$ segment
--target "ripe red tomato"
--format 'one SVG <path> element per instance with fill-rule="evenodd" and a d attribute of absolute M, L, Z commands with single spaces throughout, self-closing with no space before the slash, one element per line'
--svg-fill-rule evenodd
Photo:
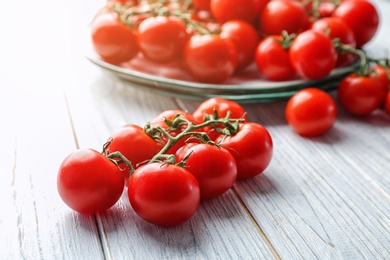
<path fill-rule="evenodd" d="M 252 25 L 245 21 L 241 20 L 230 20 L 221 25 L 221 30 L 220 37 L 232 40 L 236 46 L 238 51 L 238 59 L 237 66 L 236 70 L 242 70 L 252 63 L 254 60 L 254 55 L 259 41 L 259 37 L 256 30 Z"/>
<path fill-rule="evenodd" d="M 210 83 L 220 83 L 228 79 L 234 72 L 237 66 L 238 55 L 237 48 L 231 40 L 222 38 L 217 35 L 207 34 L 209 35 L 196 35 L 192 36 L 185 47 L 184 56 L 185 69 L 190 73 L 195 80 Z"/>
<path fill-rule="evenodd" d="M 384 100 L 389 86 L 388 80 L 382 76 L 380 69 L 376 68 L 375 71 L 371 73 L 367 76 L 361 76 L 355 73 L 353 73 L 344 78 L 341 82 L 338 89 L 337 96 L 340 103 L 344 109 L 353 114 L 359 116 L 365 116 L 371 114 L 375 110 L 380 107 Z"/>
<path fill-rule="evenodd" d="M 265 4 L 271 0 L 211 0 L 210 6 L 211 12 L 220 24 L 222 24 L 230 20 L 237 19 L 243 20 L 252 23 L 256 20 L 259 15 Z"/>
<path fill-rule="evenodd" d="M 344 1 L 338 6 L 333 15 L 342 19 L 351 27 L 354 33 L 356 40 L 358 49 L 360 48 L 365 44 L 371 40 L 375 34 L 378 28 L 379 24 L 379 16 L 375 6 L 369 1 L 365 0 L 356 0 L 354 1 Z"/>
<path fill-rule="evenodd" d="M 183 131 L 187 126 L 187 124 L 184 124 L 180 126 L 177 130 L 169 129 L 169 126 L 165 123 L 165 119 L 170 120 L 172 120 L 178 115 L 182 118 L 187 120 L 193 123 L 197 123 L 198 121 L 193 116 L 193 115 L 185 111 L 177 109 L 173 109 L 175 110 L 166 110 L 162 112 L 158 115 L 152 120 L 150 122 L 151 127 L 155 127 L 159 126 L 166 130 L 168 130 L 168 132 L 171 136 L 175 137 Z M 187 142 L 189 137 L 191 136 L 188 136 L 181 139 L 175 144 L 167 151 L 167 154 L 173 154 L 182 146 Z M 165 143 L 166 142 L 165 138 L 163 138 Z"/>
<path fill-rule="evenodd" d="M 237 179 L 251 178 L 260 174 L 264 171 L 271 161 L 273 150 L 273 144 L 271 136 L 266 128 L 258 123 L 249 122 L 240 125 L 239 131 L 234 135 L 225 137 L 221 136 L 216 139 L 217 143 L 221 142 L 221 145 L 231 153 L 236 160 L 237 166 Z"/>
<path fill-rule="evenodd" d="M 137 38 L 138 43 L 140 50 L 148 59 L 156 62 L 165 63 L 174 61 L 180 59 L 182 56 L 184 47 L 189 37 L 186 27 L 183 21 L 174 17 L 159 16 L 155 17 L 150 17 L 144 20 L 139 24 Z"/>
<path fill-rule="evenodd" d="M 72 209 L 80 213 L 87 214 L 92 214 L 105 211 L 110 208 L 119 200 L 124 188 L 124 180 L 122 171 L 117 166 L 101 153 L 91 149 L 79 149 L 68 155 L 61 164 L 58 172 L 57 181 L 57 188 L 60 196 L 65 203 Z"/>
<path fill-rule="evenodd" d="M 281 41 L 283 37 L 273 36 L 269 36 L 265 38 L 258 44 L 255 55 L 255 59 L 257 67 L 260 72 L 266 79 L 274 81 L 283 81 L 292 79 L 296 74 L 296 73 L 290 61 L 289 49 L 284 48 Z"/>
<path fill-rule="evenodd" d="M 180 225 L 193 216 L 197 209 L 200 201 L 200 191 L 198 183 L 193 175 L 183 168 L 175 165 L 158 163 L 152 163 L 140 167 L 131 175 L 128 187 L 128 196 L 132 207 L 139 216 L 149 222 L 160 226 L 164 226 L 168 227 Z"/>
<path fill-rule="evenodd" d="M 290 60 L 292 65 L 298 74 L 303 78 L 313 80 L 322 78 L 330 74 L 330 73 L 335 67 L 337 59 L 337 54 L 331 39 L 323 32 L 312 30 L 307 30 L 296 37 L 293 41 L 290 47 Z"/>
<path fill-rule="evenodd" d="M 230 112 L 230 119 L 243 119 L 245 123 L 247 121 L 246 112 L 244 108 L 241 105 L 234 101 L 222 98 L 209 98 L 198 105 L 198 106 L 192 114 L 197 123 L 204 122 L 205 115 L 213 115 L 214 111 L 216 111 L 219 118 L 223 118 L 227 116 L 228 112 Z M 206 132 L 209 136 L 211 140 L 215 140 L 219 135 L 219 133 L 215 131 L 212 127 L 205 127 L 202 131 Z M 219 127 L 224 127 L 223 125 Z"/>
<path fill-rule="evenodd" d="M 280 35 L 282 31 L 286 31 L 290 34 L 295 33 L 299 33 L 305 30 L 309 27 L 309 18 L 304 8 L 300 3 L 288 0 L 279 0 L 277 1 L 271 1 L 266 4 L 259 17 L 259 28 L 262 33 L 266 35 Z"/>
<path fill-rule="evenodd" d="M 387 113 L 388 114 L 390 115 L 390 90 L 388 91 L 387 92 L 384 104 L 384 109 Z"/>
<path fill-rule="evenodd" d="M 143 128 L 137 125 L 133 124 L 127 124 L 115 131 L 110 137 L 111 141 L 107 149 L 107 154 L 119 151 L 122 155 L 126 157 L 132 164 L 134 168 L 138 167 L 140 163 L 145 163 L 156 155 L 162 147 L 162 143 L 158 142 L 150 137 L 145 133 Z M 125 175 L 125 183 L 127 184 L 129 177 L 130 172 L 126 165 L 121 165 L 121 169 L 127 169 L 123 171 Z"/>
<path fill-rule="evenodd" d="M 329 33 L 329 37 L 332 39 L 338 38 L 342 44 L 348 45 L 354 48 L 356 47 L 356 41 L 354 33 L 349 25 L 342 19 L 338 17 L 326 17 L 328 18 L 323 18 L 316 21 L 312 24 L 312 29 L 324 32 Z M 349 53 L 345 53 L 347 54 L 342 54 L 338 55 L 337 66 L 343 66 L 351 64 L 355 59 L 354 55 Z"/>
<path fill-rule="evenodd" d="M 195 6 L 200 10 L 210 11 L 210 6 L 211 0 L 194 0 L 192 1 Z"/>
<path fill-rule="evenodd" d="M 117 14 L 105 12 L 96 16 L 91 24 L 91 38 L 94 49 L 101 58 L 110 63 L 116 64 L 130 60 L 137 55 L 138 51 L 137 41 L 132 29 L 119 21 Z"/>
<path fill-rule="evenodd" d="M 234 157 L 225 148 L 203 143 L 197 144 L 193 143 L 189 143 L 179 149 L 176 153 L 177 162 L 180 162 L 190 154 L 185 164 L 185 169 L 194 175 L 199 184 L 200 190 L 200 196 L 201 200 L 211 199 L 221 195 L 231 188 L 236 180 L 237 174 L 237 166 Z"/>
<path fill-rule="evenodd" d="M 332 128 L 336 120 L 338 111 L 337 110 L 337 105 L 331 96 L 323 90 L 315 88 L 307 88 L 299 91 L 290 98 L 286 107 L 285 113 L 287 121 L 292 128 L 299 134 L 303 136 L 315 136 L 320 135 Z"/>

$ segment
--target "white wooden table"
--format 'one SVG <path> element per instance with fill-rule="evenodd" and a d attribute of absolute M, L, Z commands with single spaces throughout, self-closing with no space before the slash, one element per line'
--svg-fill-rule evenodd
<path fill-rule="evenodd" d="M 217 199 L 201 203 L 199 210 L 187 223 L 172 229 L 159 228 L 140 219 L 131 208 L 125 193 L 115 207 L 103 214 L 86 216 L 75 213 L 64 204 L 57 193 L 56 180 L 59 165 L 66 155 L 78 148 L 93 148 L 98 150 L 112 131 L 129 122 L 143 125 L 163 110 L 179 108 L 192 111 L 200 102 L 159 95 L 132 87 L 104 73 L 84 57 L 84 46 L 87 26 L 97 9 L 105 4 L 103 0 L 11 1 L 3 0 L 0 7 L 0 126 L 0 259 L 390 259 L 390 116 L 380 112 L 366 118 L 356 118 L 341 110 L 335 127 L 323 137 L 303 138 L 293 132 L 284 119 L 285 101 L 244 105 L 248 112 L 249 120 L 259 122 L 268 128 L 274 140 L 274 154 L 271 164 L 261 176 L 236 183 L 233 189 Z M 390 3 L 386 0 L 375 0 L 381 14 L 381 27 L 374 41 L 367 48 L 373 52 L 377 46 L 390 48 Z"/>

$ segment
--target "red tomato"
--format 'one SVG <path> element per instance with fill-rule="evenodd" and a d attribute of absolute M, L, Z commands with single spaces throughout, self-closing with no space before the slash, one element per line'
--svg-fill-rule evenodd
<path fill-rule="evenodd" d="M 220 37 L 230 39 L 233 41 L 237 48 L 238 53 L 237 70 L 241 70 L 245 68 L 254 61 L 254 55 L 259 41 L 259 37 L 255 28 L 250 24 L 242 20 L 230 20 L 225 23 L 221 26 L 221 30 Z"/>
<path fill-rule="evenodd" d="M 237 166 L 237 179 L 251 178 L 260 174 L 264 171 L 271 161 L 273 150 L 273 144 L 271 136 L 266 128 L 260 124 L 249 122 L 240 125 L 240 129 L 235 135 L 223 137 L 223 136 L 218 137 L 216 141 L 217 143 L 221 142 L 221 145 L 231 153 L 236 160 Z"/>
<path fill-rule="evenodd" d="M 290 47 L 290 60 L 293 67 L 302 78 L 311 80 L 322 78 L 330 74 L 330 73 L 335 67 L 337 59 L 337 54 L 331 39 L 323 32 L 312 30 L 308 30 L 296 36 Z"/>
<path fill-rule="evenodd" d="M 375 110 L 380 107 L 385 99 L 386 94 L 388 90 L 389 84 L 387 80 L 382 76 L 380 69 L 376 68 L 375 70 L 376 72 L 371 73 L 367 76 L 361 76 L 355 73 L 353 73 L 344 78 L 341 82 L 338 89 L 337 95 L 340 103 L 344 109 L 353 114 L 359 116 L 365 116 L 371 114 Z"/>
<path fill-rule="evenodd" d="M 138 167 L 140 163 L 145 163 L 156 155 L 162 147 L 162 144 L 156 141 L 149 136 L 145 133 L 143 128 L 137 125 L 133 124 L 127 124 L 116 131 L 110 136 L 111 142 L 107 149 L 107 153 L 111 153 L 119 151 L 123 155 L 131 162 L 134 168 Z M 123 167 L 125 175 L 125 183 L 127 183 L 130 171 L 124 164 Z"/>
<path fill-rule="evenodd" d="M 256 50 L 255 57 L 256 64 L 258 69 L 268 80 L 277 81 L 283 81 L 292 79 L 296 73 L 290 62 L 289 49 L 284 48 L 281 41 L 282 41 L 281 37 L 273 36 L 268 36 L 261 41 L 258 46 Z"/>
<path fill-rule="evenodd" d="M 290 34 L 295 33 L 299 33 L 308 28 L 309 24 L 309 18 L 304 8 L 300 3 L 288 0 L 279 0 L 277 1 L 271 1 L 267 4 L 265 6 L 260 15 L 259 20 L 259 28 L 262 33 L 266 35 L 280 35 L 282 31 L 286 31 Z"/>
<path fill-rule="evenodd" d="M 180 148 L 176 153 L 177 162 L 181 161 L 190 154 L 185 164 L 185 169 L 194 175 L 199 184 L 200 190 L 200 196 L 201 200 L 211 199 L 221 195 L 231 188 L 236 180 L 237 174 L 237 166 L 234 157 L 225 149 L 221 147 L 220 148 L 213 145 L 202 143 L 198 144 L 190 143 Z"/>
<path fill-rule="evenodd" d="M 384 109 L 390 116 L 390 91 L 387 91 L 387 92 L 384 104 Z"/>
<path fill-rule="evenodd" d="M 116 14 L 104 12 L 98 15 L 91 24 L 91 35 L 93 47 L 99 56 L 107 62 L 115 64 L 130 60 L 135 57 L 138 52 L 138 48 L 136 38 L 131 28 L 120 22 Z"/>
<path fill-rule="evenodd" d="M 198 122 L 191 114 L 185 111 L 181 110 L 165 110 L 155 117 L 150 123 L 151 127 L 155 127 L 160 126 L 164 129 L 169 131 L 168 132 L 171 136 L 175 137 L 183 131 L 187 126 L 187 124 L 182 125 L 176 130 L 169 129 L 169 126 L 165 123 L 165 119 L 169 120 L 173 120 L 178 114 L 181 118 L 186 119 L 191 122 L 196 123 Z M 166 152 L 169 154 L 173 154 L 182 146 L 188 141 L 189 136 L 188 136 L 181 139 L 175 144 Z"/>
<path fill-rule="evenodd" d="M 124 181 L 123 174 L 117 166 L 101 153 L 91 149 L 81 149 L 73 152 L 66 157 L 60 166 L 57 178 L 57 186 L 59 194 L 63 201 L 72 209 L 80 213 L 87 214 L 92 214 L 105 211 L 110 208 L 119 200 L 124 188 Z"/>
<path fill-rule="evenodd" d="M 187 71 L 192 75 L 195 80 L 210 83 L 220 83 L 228 79 L 234 72 L 237 66 L 238 55 L 237 48 L 231 40 L 222 38 L 217 35 L 195 35 L 190 38 L 185 48 L 184 55 L 184 61 Z"/>
<path fill-rule="evenodd" d="M 128 189 L 128 196 L 132 207 L 139 216 L 149 222 L 161 226 L 169 227 L 179 225 L 183 223 L 193 216 L 197 209 L 200 201 L 200 191 L 198 183 L 194 176 L 182 167 L 169 164 L 155 163 L 151 163 L 138 168 L 133 174 L 130 179 Z"/>
<path fill-rule="evenodd" d="M 195 6 L 200 10 L 203 10 L 210 11 L 210 6 L 211 0 L 194 0 L 192 1 Z"/>
<path fill-rule="evenodd" d="M 220 24 L 222 24 L 230 20 L 237 19 L 244 20 L 250 23 L 252 23 L 256 20 L 259 15 L 265 4 L 271 0 L 211 0 L 210 6 L 211 12 Z"/>
<path fill-rule="evenodd" d="M 354 33 L 349 25 L 342 19 L 338 17 L 329 17 L 323 18 L 318 20 L 312 24 L 312 29 L 315 30 L 321 31 L 325 33 L 329 33 L 329 37 L 332 39 L 338 38 L 342 44 L 348 45 L 354 48 L 356 47 L 356 41 Z M 342 54 L 338 56 L 337 65 L 342 66 L 350 64 L 355 60 L 354 54 Z"/>
<path fill-rule="evenodd" d="M 213 115 L 214 111 L 217 111 L 218 118 L 223 118 L 227 116 L 228 112 L 230 112 L 230 119 L 244 119 L 245 123 L 247 121 L 246 112 L 244 108 L 241 105 L 234 101 L 221 98 L 211 98 L 202 102 L 195 110 L 192 114 L 194 118 L 197 122 L 204 122 L 205 115 Z M 202 131 L 206 132 L 209 136 L 211 140 L 215 140 L 220 134 L 211 127 L 205 127 Z M 224 127 L 223 125 L 219 127 Z"/>
<path fill-rule="evenodd" d="M 158 17 L 150 17 L 142 21 L 139 26 L 137 37 L 139 47 L 141 51 L 148 59 L 156 62 L 165 63 L 174 61 L 180 59 L 182 56 L 184 47 L 189 37 L 186 27 L 183 21 L 174 17 L 156 16 Z"/>
<path fill-rule="evenodd" d="M 287 121 L 292 128 L 299 134 L 303 136 L 315 136 L 320 135 L 332 128 L 336 120 L 338 111 L 337 110 L 337 105 L 331 96 L 323 90 L 315 88 L 307 88 L 299 91 L 290 98 L 287 104 L 285 113 Z"/>
<path fill-rule="evenodd" d="M 369 1 L 363 0 L 355 0 L 353 1 L 344 1 L 338 6 L 333 15 L 342 19 L 351 27 L 354 33 L 356 40 L 358 49 L 359 47 L 360 49 L 363 45 L 371 40 L 375 34 L 378 28 L 379 24 L 379 16 L 375 6 Z"/>

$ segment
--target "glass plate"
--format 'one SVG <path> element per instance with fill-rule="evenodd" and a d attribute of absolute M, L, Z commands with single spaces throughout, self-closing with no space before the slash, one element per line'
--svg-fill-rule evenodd
<path fill-rule="evenodd" d="M 154 63 L 147 60 L 141 56 L 138 56 L 129 62 L 123 63 L 118 66 L 108 63 L 100 59 L 95 53 L 91 52 L 86 55 L 87 59 L 104 70 L 123 80 L 133 86 L 144 88 L 161 94 L 190 99 L 202 100 L 213 97 L 222 97 L 244 103 L 272 101 L 287 98 L 291 96 L 299 90 L 308 87 L 316 87 L 327 91 L 335 89 L 343 76 L 353 71 L 355 65 L 350 66 L 335 70 L 328 76 L 319 80 L 314 80 L 310 81 L 298 79 L 289 81 L 277 82 L 268 81 L 262 78 L 258 72 L 255 63 L 239 75 L 232 77 L 222 84 L 211 84 L 195 82 L 191 78 L 182 68 L 179 63 L 159 64 Z"/>

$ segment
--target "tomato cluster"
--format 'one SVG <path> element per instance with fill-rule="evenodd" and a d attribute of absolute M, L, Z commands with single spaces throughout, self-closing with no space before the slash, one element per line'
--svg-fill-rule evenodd
<path fill-rule="evenodd" d="M 203 102 L 191 113 L 180 110 L 167 110 L 158 115 L 143 127 L 133 124 L 124 125 L 111 134 L 101 153 L 91 149 L 79 149 L 67 156 L 59 167 L 57 182 L 59 195 L 69 207 L 80 213 L 91 214 L 107 210 L 117 202 L 126 187 L 131 206 L 140 217 L 154 224 L 162 226 L 176 226 L 188 220 L 196 211 L 201 200 L 213 199 L 227 192 L 238 179 L 247 179 L 261 174 L 270 163 L 273 151 L 273 145 L 271 136 L 266 128 L 260 124 L 248 121 L 245 110 L 236 102 L 220 98 L 211 98 Z"/>
<path fill-rule="evenodd" d="M 350 64 L 356 60 L 356 55 L 346 52 L 346 48 L 340 49 L 339 45 L 346 45 L 352 48 L 361 48 L 375 36 L 379 23 L 379 17 L 375 6 L 368 0 L 351 1 L 347 0 L 338 1 L 322 0 L 273 0 L 163 0 L 159 1 L 145 0 L 110 0 L 103 11 L 98 13 L 91 25 L 93 47 L 103 60 L 116 64 L 129 61 L 138 55 L 156 63 L 179 62 L 184 70 L 197 82 L 220 83 L 241 72 L 252 64 L 256 64 L 260 77 L 275 81 L 290 80 L 298 77 L 306 79 L 319 79 L 328 75 L 333 69 Z"/>

